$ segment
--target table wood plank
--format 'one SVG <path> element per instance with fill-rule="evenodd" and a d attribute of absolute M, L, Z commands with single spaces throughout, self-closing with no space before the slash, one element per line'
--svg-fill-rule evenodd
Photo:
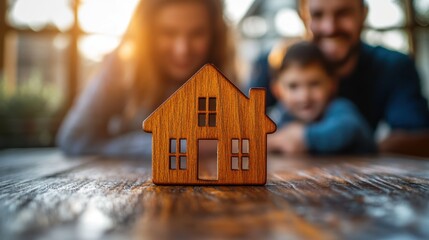
<path fill-rule="evenodd" d="M 69 170 L 72 168 L 79 166 L 88 162 L 91 157 L 65 158 L 61 152 L 50 149 L 40 149 L 36 151 L 31 149 L 15 150 L 5 150 L 0 153 L 0 188 L 15 184 L 23 181 L 27 182 L 41 177 L 50 175 Z"/>
<path fill-rule="evenodd" d="M 110 159 L 104 158 L 68 159 L 56 150 L 17 150 L 0 153 L 0 230 L 2 239 L 116 239 L 121 238 L 154 239 L 220 239 L 378 239 L 382 238 L 429 239 L 429 164 L 428 160 L 389 156 L 369 157 L 289 157 L 269 155 L 268 178 L 267 186 L 156 186 L 151 181 L 150 162 L 137 159 Z"/>

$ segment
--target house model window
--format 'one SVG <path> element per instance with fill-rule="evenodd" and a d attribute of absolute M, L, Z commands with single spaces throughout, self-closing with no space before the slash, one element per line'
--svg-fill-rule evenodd
<path fill-rule="evenodd" d="M 249 139 L 232 139 L 231 150 L 231 169 L 234 170 L 249 170 Z"/>
<path fill-rule="evenodd" d="M 211 127 L 215 127 L 216 125 L 216 114 L 217 116 L 216 107 L 216 98 L 214 97 L 199 97 L 198 100 L 198 126 L 201 127 L 207 126 Z"/>
<path fill-rule="evenodd" d="M 173 138 L 174 139 L 170 139 L 169 158 L 170 165 L 170 169 L 173 170 L 179 169 L 184 170 L 187 168 L 187 140 L 184 138 L 177 139 Z"/>

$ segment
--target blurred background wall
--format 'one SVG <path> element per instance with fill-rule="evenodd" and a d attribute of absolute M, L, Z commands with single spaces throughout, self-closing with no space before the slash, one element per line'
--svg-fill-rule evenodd
<path fill-rule="evenodd" d="M 66 111 L 94 73 L 104 57 L 116 47 L 125 31 L 133 11 L 139 0 L 0 0 L 0 148 L 13 147 L 28 147 L 53 146 L 57 129 Z M 226 14 L 236 32 L 240 79 L 244 85 L 249 76 L 251 64 L 259 54 L 269 51 L 282 39 L 301 37 L 305 31 L 304 26 L 298 15 L 296 0 L 225 0 Z M 370 44 L 379 45 L 408 54 L 416 60 L 423 82 L 422 92 L 429 97 L 429 0 L 366 0 L 370 10 L 362 38 Z"/>

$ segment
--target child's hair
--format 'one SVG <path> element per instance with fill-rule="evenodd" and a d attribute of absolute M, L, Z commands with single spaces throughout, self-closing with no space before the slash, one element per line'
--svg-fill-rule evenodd
<path fill-rule="evenodd" d="M 334 75 L 333 67 L 318 47 L 314 43 L 306 41 L 302 41 L 289 46 L 279 67 L 274 70 L 274 79 L 278 79 L 279 75 L 284 71 L 288 69 L 291 65 L 296 64 L 302 67 L 305 67 L 313 64 L 317 64 L 321 67 L 326 71 L 327 75 L 332 76 Z"/>

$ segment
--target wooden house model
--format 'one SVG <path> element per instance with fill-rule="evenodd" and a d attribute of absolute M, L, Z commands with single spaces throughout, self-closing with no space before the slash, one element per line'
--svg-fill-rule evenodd
<path fill-rule="evenodd" d="M 249 99 L 213 65 L 208 64 L 203 67 L 150 115 L 143 123 L 144 131 L 152 133 L 152 159 L 153 181 L 156 184 L 197 185 L 262 185 L 266 183 L 267 171 L 266 149 L 267 145 L 267 134 L 276 131 L 276 126 L 265 113 L 265 88 L 253 88 L 249 90 Z M 211 146 L 215 149 L 213 158 L 204 158 L 204 146 Z M 213 167 L 209 175 L 204 175 L 203 164 Z"/>

